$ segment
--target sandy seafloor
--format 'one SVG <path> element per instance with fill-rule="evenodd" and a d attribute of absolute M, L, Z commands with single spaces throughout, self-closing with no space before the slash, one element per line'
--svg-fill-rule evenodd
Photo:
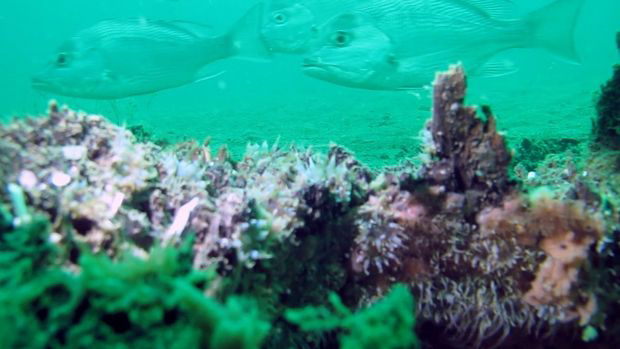
<path fill-rule="evenodd" d="M 51 20 L 53 12 L 37 11 L 37 1 L 29 0 L 11 9 L 16 16 L 0 15 L 0 29 L 13 34 L 0 39 L 0 46 L 7 48 L 1 60 L 8 69 L 2 69 L 0 120 L 6 121 L 15 116 L 44 114 L 47 103 L 52 98 L 75 109 L 102 114 L 117 123 L 130 126 L 141 125 L 155 137 L 171 141 L 211 137 L 214 145 L 227 144 L 234 157 L 240 157 L 247 143 L 280 140 L 281 144 L 294 144 L 322 149 L 332 142 L 341 144 L 353 151 L 360 160 L 373 167 L 392 165 L 417 153 L 419 143 L 418 134 L 429 114 L 430 104 L 428 91 L 417 95 L 401 91 L 366 91 L 333 85 L 307 77 L 300 72 L 300 57 L 278 55 L 265 62 L 233 60 L 213 64 L 205 68 L 205 75 L 226 71 L 218 78 L 148 95 L 113 101 L 94 101 L 59 96 L 32 90 L 29 77 L 52 56 L 57 45 L 75 32 L 103 18 L 126 17 L 137 11 L 133 5 L 113 2 L 92 12 L 82 12 L 66 0 L 49 11 L 69 11 L 66 22 L 52 21 L 45 31 L 38 31 L 36 25 Z M 570 64 L 541 49 L 522 49 L 503 52 L 495 59 L 511 61 L 518 70 L 515 74 L 497 78 L 470 78 L 469 104 L 490 104 L 497 117 L 500 129 L 506 133 L 511 145 L 515 146 L 523 137 L 587 139 L 595 112 L 593 105 L 597 89 L 611 75 L 611 65 L 619 60 L 613 39 L 620 19 L 620 4 L 607 0 L 586 1 L 575 35 L 577 50 L 582 64 Z M 141 1 L 140 14 L 158 16 L 157 10 L 168 9 L 169 16 L 180 19 L 214 21 L 222 28 L 229 26 L 237 15 L 229 11 L 225 19 L 214 10 L 241 5 L 235 3 L 199 2 L 210 11 L 204 16 L 182 10 L 199 3 L 190 1 Z M 537 7 L 541 5 L 519 0 L 518 5 Z"/>
<path fill-rule="evenodd" d="M 430 97 L 424 90 L 411 92 L 393 91 L 365 91 L 330 85 L 321 81 L 314 81 L 296 72 L 288 73 L 306 81 L 299 86 L 269 84 L 269 76 L 251 71 L 259 77 L 237 85 L 229 85 L 228 70 L 219 81 L 202 82 L 203 86 L 188 86 L 161 92 L 155 95 L 130 98 L 114 102 L 100 101 L 84 101 L 71 98 L 57 98 L 71 107 L 104 114 L 115 122 L 129 126 L 141 125 L 157 139 L 172 141 L 191 139 L 203 140 L 210 136 L 215 147 L 226 143 L 235 158 L 241 157 L 248 142 L 279 142 L 283 145 L 291 144 L 325 150 L 330 142 L 341 144 L 353 151 L 360 160 L 372 167 L 392 165 L 416 155 L 419 148 L 419 133 L 430 114 Z M 589 81 L 560 75 L 539 75 L 524 81 L 523 76 L 526 72 L 519 72 L 514 76 L 502 78 L 471 78 L 468 104 L 490 104 L 498 119 L 499 127 L 508 137 L 511 146 L 516 146 L 524 137 L 532 139 L 566 138 L 584 141 L 589 136 L 591 120 L 595 115 L 594 102 L 599 85 L 607 77 L 602 73 Z M 559 62 L 556 69 L 564 68 L 579 75 L 579 67 Z M 240 69 L 254 70 L 257 63 L 238 61 Z M 38 108 L 43 111 L 46 105 L 41 101 Z"/>

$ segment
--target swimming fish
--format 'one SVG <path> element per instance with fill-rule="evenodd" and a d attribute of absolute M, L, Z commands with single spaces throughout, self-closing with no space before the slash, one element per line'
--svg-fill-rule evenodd
<path fill-rule="evenodd" d="M 190 22 L 137 19 L 121 20 L 105 20 L 78 33 L 60 46 L 54 58 L 43 71 L 32 77 L 32 85 L 35 89 L 75 97 L 95 99 L 114 99 L 150 93 L 191 83 L 197 80 L 205 80 L 198 75 L 201 68 L 212 62 L 237 55 L 260 55 L 268 54 L 257 35 L 263 10 L 260 4 L 251 9 L 224 35 L 213 35 L 209 27 Z"/>
<path fill-rule="evenodd" d="M 503 71 L 484 65 L 492 56 L 507 49 L 519 47 L 543 47 L 577 63 L 573 37 L 573 31 L 583 0 L 558 0 L 521 18 L 515 19 L 496 18 L 485 9 L 494 7 L 493 0 L 372 0 L 354 9 L 336 16 L 322 26 L 320 45 L 304 59 L 303 72 L 313 77 L 341 85 L 366 89 L 392 90 L 417 88 L 430 84 L 436 71 L 446 69 L 449 64 L 461 62 L 469 72 L 480 73 L 485 70 L 500 76 Z"/>
<path fill-rule="evenodd" d="M 265 7 L 265 14 L 261 29 L 261 36 L 265 44 L 271 52 L 284 53 L 304 53 L 310 50 L 314 41 L 319 40 L 318 27 L 332 17 L 343 12 L 348 11 L 368 0 L 268 0 Z"/>

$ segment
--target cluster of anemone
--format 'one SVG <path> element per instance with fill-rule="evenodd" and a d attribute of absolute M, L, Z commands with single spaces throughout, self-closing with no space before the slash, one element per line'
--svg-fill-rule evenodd
<path fill-rule="evenodd" d="M 487 123 L 478 119 L 474 109 L 462 106 L 465 85 L 462 73 L 457 70 L 440 78 L 441 84 L 436 85 L 436 95 L 446 99 L 435 103 L 432 125 L 435 149 L 419 173 L 382 174 L 372 184 L 369 199 L 359 208 L 356 223 L 357 233 L 352 252 L 352 269 L 366 286 L 362 301 L 376 298 L 384 293 L 386 286 L 397 280 L 407 282 L 418 300 L 418 316 L 446 329 L 454 340 L 472 347 L 488 346 L 502 342 L 508 334 L 517 332 L 527 335 L 542 335 L 572 324 L 587 324 L 597 310 L 596 297 L 582 285 L 588 278 L 587 268 L 593 245 L 603 237 L 603 222 L 598 205 L 574 199 L 581 196 L 573 191 L 573 199 L 562 196 L 572 191 L 564 189 L 558 196 L 535 194 L 527 198 L 508 177 L 507 167 L 509 156 L 503 141 L 495 129 L 491 113 Z"/>
<path fill-rule="evenodd" d="M 374 299 L 385 293 L 385 287 L 395 280 L 408 282 L 418 302 L 418 317 L 445 327 L 451 334 L 453 340 L 475 347 L 500 343 L 512 332 L 517 330 L 525 334 L 541 336 L 564 324 L 576 322 L 585 325 L 597 311 L 595 295 L 583 288 L 582 281 L 587 278 L 585 272 L 591 247 L 603 237 L 602 218 L 582 201 L 554 198 L 550 193 L 533 195 L 529 198 L 516 194 L 508 195 L 500 205 L 483 206 L 475 217 L 475 222 L 469 223 L 463 209 L 464 201 L 457 193 L 439 194 L 430 198 L 418 192 L 410 192 L 397 183 L 389 182 L 385 187 L 371 194 L 367 202 L 359 208 L 356 222 L 357 232 L 351 256 L 352 269 L 367 287 L 363 302 Z M 439 204 L 435 207 L 425 200 L 430 199 Z"/>
<path fill-rule="evenodd" d="M 149 142 L 138 142 L 128 130 L 114 125 L 98 115 L 90 115 L 59 108 L 53 102 L 48 117 L 14 122 L 2 127 L 0 149 L 10 156 L 2 159 L 2 185 L 17 183 L 24 188 L 33 206 L 47 213 L 57 223 L 54 235 L 57 242 L 63 242 L 62 220 L 68 219 L 78 233 L 78 238 L 88 242 L 95 251 L 108 250 L 112 255 L 127 240 L 145 251 L 155 242 L 174 243 L 190 232 L 196 235 L 196 267 L 231 258 L 231 250 L 236 260 L 249 261 L 268 257 L 268 253 L 254 246 L 253 231 L 261 240 L 268 236 L 282 242 L 309 222 L 329 219 L 331 214 L 348 206 L 358 192 L 364 192 L 369 175 L 344 149 L 334 146 L 327 155 L 295 148 L 284 150 L 277 145 L 249 145 L 242 161 L 234 162 L 224 147 L 212 155 L 208 141 L 203 144 L 193 141 L 181 143 L 164 148 Z M 12 159 L 11 163 L 3 163 L 8 158 Z"/>
<path fill-rule="evenodd" d="M 425 210 L 423 206 L 412 202 L 410 193 L 399 191 L 397 186 L 388 184 L 393 178 L 380 175 L 371 185 L 385 188 L 371 193 L 366 202 L 357 209 L 356 234 L 351 254 L 351 265 L 354 272 L 362 272 L 366 275 L 373 273 L 381 274 L 386 271 L 400 268 L 404 253 L 406 249 L 408 237 L 405 230 L 409 227 L 414 227 L 416 223 L 424 214 Z"/>
<path fill-rule="evenodd" d="M 235 171 L 231 178 L 231 185 L 223 189 L 215 201 L 215 210 L 210 221 L 209 234 L 205 236 L 198 250 L 197 256 L 205 263 L 207 255 L 231 255 L 225 250 L 232 251 L 236 259 L 251 266 L 258 260 L 272 257 L 265 247 L 272 241 L 295 241 L 294 232 L 305 229 L 316 222 L 329 220 L 332 215 L 347 209 L 353 199 L 352 195 L 359 189 L 367 185 L 365 177 L 357 175 L 362 170 L 357 163 L 350 161 L 351 156 L 339 147 L 333 147 L 327 156 L 307 150 L 299 150 L 293 147 L 285 151 L 276 144 L 270 147 L 265 142 L 261 145 L 249 145 L 242 160 L 235 165 Z M 217 248 L 221 252 L 213 252 Z"/>

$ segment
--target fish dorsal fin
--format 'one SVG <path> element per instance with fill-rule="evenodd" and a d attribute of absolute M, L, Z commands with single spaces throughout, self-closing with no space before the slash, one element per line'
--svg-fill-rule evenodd
<path fill-rule="evenodd" d="M 198 39 L 213 36 L 214 34 L 214 29 L 210 26 L 188 21 L 176 20 L 169 21 L 161 20 L 156 23 L 163 26 L 172 27 L 176 29 L 194 37 Z"/>
<path fill-rule="evenodd" d="M 335 17 L 330 21 L 331 29 L 349 29 L 354 28 L 362 24 L 365 18 L 361 14 L 355 13 L 345 13 Z"/>
<path fill-rule="evenodd" d="M 516 6 L 513 0 L 463 0 L 476 7 L 489 16 L 496 19 L 505 19 L 518 16 L 515 14 Z"/>
<path fill-rule="evenodd" d="M 125 27 L 135 28 L 136 27 L 150 28 L 163 30 L 172 32 L 185 34 L 189 37 L 197 39 L 212 36 L 214 31 L 212 27 L 189 21 L 175 20 L 150 19 L 142 17 L 122 19 L 109 19 L 101 21 L 94 26 L 83 31 L 82 33 L 87 33 L 95 35 L 94 38 L 98 36 L 104 36 L 108 33 L 121 31 Z M 130 36 L 131 28 L 122 35 Z"/>
<path fill-rule="evenodd" d="M 291 0 L 270 0 L 272 1 L 268 1 L 268 8 L 275 8 L 288 7 L 293 5 L 297 3 L 297 1 Z"/>
<path fill-rule="evenodd" d="M 449 0 L 449 2 L 454 4 L 454 5 L 465 9 L 481 17 L 486 18 L 492 18 L 490 14 L 483 8 L 479 6 L 478 1 L 485 1 L 483 0 Z"/>
<path fill-rule="evenodd" d="M 107 82 L 114 81 L 118 81 L 119 79 L 119 77 L 112 71 L 108 69 L 105 69 L 101 74 L 102 79 Z"/>
<path fill-rule="evenodd" d="M 226 73 L 226 70 L 224 70 L 217 73 L 209 75 L 199 77 L 194 80 L 194 83 L 197 83 L 213 79 L 218 77 Z"/>

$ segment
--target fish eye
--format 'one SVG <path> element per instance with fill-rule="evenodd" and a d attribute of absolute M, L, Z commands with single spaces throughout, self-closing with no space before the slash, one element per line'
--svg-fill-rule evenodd
<path fill-rule="evenodd" d="M 273 19 L 276 24 L 282 24 L 286 23 L 287 19 L 286 15 L 280 12 L 273 14 Z"/>
<path fill-rule="evenodd" d="M 65 66 L 68 62 L 68 56 L 66 53 L 62 52 L 60 53 L 59 53 L 56 59 L 56 62 L 57 66 L 61 67 Z"/>
<path fill-rule="evenodd" d="M 344 31 L 337 31 L 332 37 L 332 42 L 337 46 L 341 47 L 345 46 L 350 43 L 351 40 L 351 36 L 348 32 Z"/>

